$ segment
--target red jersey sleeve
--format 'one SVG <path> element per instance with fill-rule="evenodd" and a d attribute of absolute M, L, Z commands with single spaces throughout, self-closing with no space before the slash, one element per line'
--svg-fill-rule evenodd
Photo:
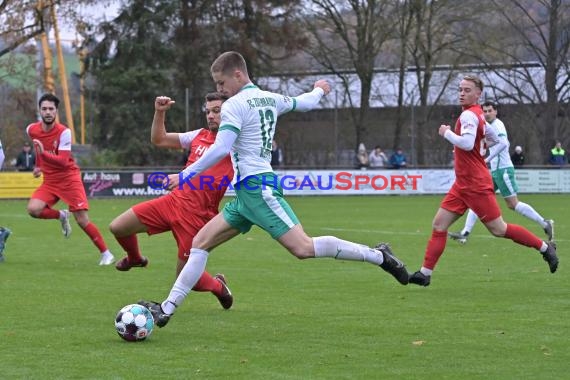
<path fill-rule="evenodd" d="M 60 168 L 66 168 L 74 163 L 71 155 L 71 151 L 60 150 L 58 154 L 52 154 L 45 151 L 40 155 L 42 160 Z"/>

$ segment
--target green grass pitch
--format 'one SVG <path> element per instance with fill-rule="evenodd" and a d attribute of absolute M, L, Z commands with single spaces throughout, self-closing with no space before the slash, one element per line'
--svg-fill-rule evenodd
<path fill-rule="evenodd" d="M 211 294 L 191 293 L 165 329 L 156 329 L 146 342 L 126 343 L 115 332 L 113 320 L 120 307 L 141 299 L 164 300 L 174 280 L 176 253 L 175 242 L 169 233 L 156 236 L 139 235 L 141 250 L 150 260 L 149 268 L 118 272 L 112 267 L 99 267 L 97 250 L 74 221 L 71 239 L 63 239 L 58 221 L 35 220 L 26 215 L 26 201 L 0 201 L 0 224 L 13 230 L 5 251 L 6 261 L 0 264 L 0 348 L 0 379 L 131 379 L 136 377 L 174 379 L 517 379 L 566 379 L 570 361 L 570 261 L 567 257 L 570 234 L 570 195 L 522 195 L 520 199 L 532 205 L 546 217 L 554 218 L 561 263 L 558 272 L 552 276 L 538 252 L 489 235 L 479 223 L 467 245 L 461 246 L 450 240 L 428 288 L 400 285 L 380 269 L 368 264 L 321 259 L 298 261 L 258 228 L 214 250 L 207 265 L 210 273 L 223 272 L 235 296 L 234 308 L 225 312 Z M 381 196 L 373 197 L 295 197 L 288 198 L 309 235 L 332 235 L 369 245 L 387 240 L 411 272 L 420 268 L 432 220 L 442 196 Z M 141 199 L 91 200 L 90 219 L 99 226 L 111 250 L 118 259 L 124 254 L 106 227 L 112 219 Z M 540 227 L 509 210 L 499 199 L 506 221 L 522 224 L 543 238 Z M 463 218 L 453 227 L 455 231 L 462 226 Z"/>

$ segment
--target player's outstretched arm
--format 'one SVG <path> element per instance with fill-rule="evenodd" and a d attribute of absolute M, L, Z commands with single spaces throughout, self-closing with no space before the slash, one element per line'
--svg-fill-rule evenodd
<path fill-rule="evenodd" d="M 305 112 L 314 109 L 319 103 L 323 96 L 327 95 L 331 91 L 330 84 L 325 80 L 317 80 L 314 85 L 314 89 L 310 92 L 302 94 L 294 98 L 296 103 L 295 111 L 301 112 Z"/>
<path fill-rule="evenodd" d="M 151 141 L 155 146 L 167 148 L 181 148 L 179 133 L 166 133 L 165 118 L 166 111 L 176 102 L 167 96 L 160 96 L 155 99 L 155 112 L 151 129 Z"/>

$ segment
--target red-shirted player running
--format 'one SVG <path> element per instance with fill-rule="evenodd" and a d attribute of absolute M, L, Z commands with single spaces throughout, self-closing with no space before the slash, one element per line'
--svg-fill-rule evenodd
<path fill-rule="evenodd" d="M 548 264 L 551 273 L 555 272 L 559 262 L 556 253 L 556 247 L 554 243 L 542 240 L 520 225 L 504 223 L 494 192 L 493 183 L 484 159 L 487 144 L 492 145 L 499 141 L 492 128 L 485 129 L 485 121 L 482 109 L 478 103 L 483 87 L 481 79 L 474 75 L 464 76 L 459 87 L 459 100 L 463 110 L 455 126 L 454 132 L 449 125 L 440 125 L 439 134 L 454 145 L 454 156 L 456 180 L 442 202 L 434 218 L 432 236 L 428 242 L 422 267 L 410 277 L 409 282 L 417 285 L 429 286 L 433 269 L 445 249 L 448 229 L 469 207 L 477 214 L 486 227 L 494 236 L 508 238 L 519 244 L 537 249 Z"/>
<path fill-rule="evenodd" d="M 127 271 L 134 267 L 147 267 L 148 259 L 140 254 L 136 233 L 146 232 L 150 235 L 171 231 L 178 245 L 178 259 L 176 273 L 178 275 L 188 259 L 194 236 L 208 221 L 218 214 L 218 207 L 233 176 L 233 169 L 229 155 L 216 165 L 192 180 L 193 188 L 186 186 L 182 189 L 177 188 L 167 195 L 148 201 L 136 205 L 113 220 L 109 228 L 128 255 L 116 263 L 116 268 L 121 271 Z M 169 148 L 184 148 L 190 150 L 186 167 L 199 159 L 214 142 L 220 122 L 221 104 L 228 98 L 219 93 L 208 93 L 205 106 L 208 129 L 202 129 L 184 133 L 167 133 L 165 127 L 165 113 L 174 102 L 169 97 L 157 97 L 155 104 L 155 112 L 151 132 L 151 141 L 157 146 Z M 232 307 L 233 297 L 222 274 L 212 277 L 208 272 L 204 272 L 193 290 L 198 291 L 210 291 L 216 296 L 224 309 Z"/>
<path fill-rule="evenodd" d="M 36 152 L 36 165 L 32 174 L 36 177 L 43 173 L 43 183 L 32 195 L 27 208 L 29 214 L 34 218 L 47 219 L 60 219 L 63 234 L 67 239 L 71 233 L 71 227 L 69 221 L 69 211 L 73 214 L 77 222 L 97 247 L 101 253 L 99 265 L 109 265 L 113 263 L 114 259 L 96 225 L 89 221 L 88 214 L 88 203 L 84 187 L 81 178 L 81 173 L 71 154 L 71 131 L 65 126 L 56 122 L 59 100 L 54 94 L 43 94 L 39 100 L 39 108 L 41 121 L 30 124 L 25 131 L 33 141 Z M 69 205 L 69 210 L 56 210 L 51 207 L 60 199 Z"/>

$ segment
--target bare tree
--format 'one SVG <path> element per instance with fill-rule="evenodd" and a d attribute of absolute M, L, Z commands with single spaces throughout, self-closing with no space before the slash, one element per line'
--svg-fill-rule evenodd
<path fill-rule="evenodd" d="M 463 30 L 472 26 L 477 7 L 475 3 L 471 1 L 442 0 L 438 1 L 422 0 L 404 1 L 400 17 L 401 22 L 400 43 L 406 46 L 406 50 L 409 55 L 402 54 L 400 66 L 400 76 L 406 76 L 402 65 L 408 61 L 414 74 L 417 92 L 411 94 L 412 102 L 418 101 L 419 109 L 416 120 L 417 128 L 422 134 L 417 140 L 417 157 L 420 164 L 427 162 L 440 161 L 445 160 L 448 151 L 437 149 L 433 150 L 441 153 L 441 157 L 428 157 L 424 147 L 429 146 L 436 148 L 439 141 L 436 134 L 424 129 L 431 126 L 430 121 L 433 117 L 433 113 L 441 98 L 456 75 L 459 65 L 466 62 L 468 57 L 463 52 L 468 49 L 468 39 Z M 396 132 L 394 146 L 399 145 L 400 131 Z M 444 66 L 444 70 L 435 70 L 439 66 Z M 444 120 L 436 120 L 437 125 Z M 412 24 L 411 31 L 408 23 Z"/>
<path fill-rule="evenodd" d="M 354 146 L 366 140 L 367 134 L 365 122 L 370 106 L 370 99 L 374 69 L 378 61 L 378 57 L 383 46 L 393 35 L 394 20 L 391 13 L 394 9 L 394 1 L 384 0 L 351 0 L 344 2 L 340 2 L 332 0 L 313 0 L 309 3 L 313 6 L 308 10 L 305 25 L 311 37 L 311 41 L 306 50 L 318 63 L 338 77 L 345 90 L 350 109 L 350 116 L 355 129 L 356 140 Z M 351 87 L 350 73 L 354 70 L 360 81 L 360 99 L 354 99 L 350 91 Z"/>
<path fill-rule="evenodd" d="M 211 31 L 214 39 L 214 45 L 222 51 L 233 50 L 239 51 L 245 58 L 251 78 L 270 74 L 277 63 L 288 58 L 295 53 L 307 42 L 303 34 L 298 32 L 299 26 L 296 16 L 300 7 L 301 0 L 233 0 L 221 1 L 217 0 L 208 6 L 211 19 L 209 23 L 212 27 Z"/>
<path fill-rule="evenodd" d="M 522 0 L 489 0 L 499 18 L 487 18 L 487 32 L 473 38 L 483 47 L 477 51 L 486 53 L 487 57 L 480 57 L 488 71 L 487 80 L 494 97 L 499 101 L 524 105 L 520 110 L 525 114 L 520 116 L 530 127 L 527 132 L 540 144 L 527 144 L 529 153 L 535 161 L 545 159 L 547 150 L 552 147 L 554 140 L 568 139 L 569 135 L 568 103 L 570 99 L 570 68 L 569 64 L 570 34 L 570 2 L 563 0 L 542 0 L 538 1 Z"/>
<path fill-rule="evenodd" d="M 10 52 L 39 35 L 44 31 L 44 14 L 43 10 L 48 6 L 39 4 L 37 0 L 4 0 L 0 2 L 0 42 L 4 45 L 0 45 L 0 57 Z"/>
<path fill-rule="evenodd" d="M 408 42 L 412 33 L 414 24 L 414 4 L 415 0 L 403 0 L 397 7 L 397 31 L 398 35 L 397 44 L 397 49 L 399 58 L 398 71 L 398 85 L 397 116 L 394 134 L 393 147 L 399 147 L 401 143 L 401 136 L 403 127 L 406 120 L 406 111 L 404 103 L 406 99 L 405 89 L 408 60 Z M 412 161 L 415 161 L 415 152 L 413 152 L 413 157 Z M 412 103 L 415 100 L 411 99 Z M 416 164 L 416 162 L 411 163 Z"/>
<path fill-rule="evenodd" d="M 58 16 L 62 18 L 63 23 L 74 25 L 81 20 L 82 16 L 78 13 L 79 5 L 84 5 L 97 4 L 101 5 L 106 1 L 86 0 L 0 0 L 0 57 L 12 51 L 34 39 L 46 30 L 49 23 L 49 12 L 45 12 L 54 4 L 58 9 Z"/>

